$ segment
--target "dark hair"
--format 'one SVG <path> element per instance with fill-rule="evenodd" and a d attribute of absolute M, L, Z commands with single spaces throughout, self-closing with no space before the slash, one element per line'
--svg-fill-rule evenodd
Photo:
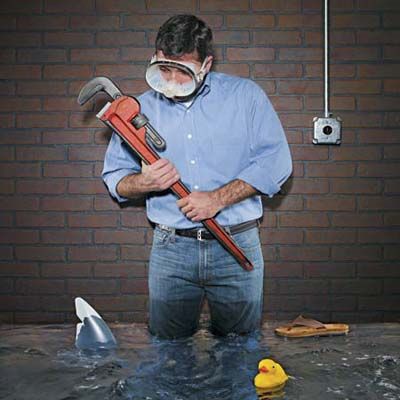
<path fill-rule="evenodd" d="M 197 51 L 201 63 L 207 56 L 212 55 L 212 33 L 210 28 L 201 20 L 195 16 L 183 14 L 184 15 L 177 15 L 170 18 L 161 26 L 158 32 L 155 45 L 157 51 L 161 50 L 166 56 L 174 56 L 179 57 L 185 54 Z"/>

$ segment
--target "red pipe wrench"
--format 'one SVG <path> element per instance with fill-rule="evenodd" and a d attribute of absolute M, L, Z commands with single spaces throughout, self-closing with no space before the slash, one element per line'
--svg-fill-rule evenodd
<path fill-rule="evenodd" d="M 103 91 L 110 95 L 114 100 L 112 103 L 108 102 L 96 116 L 118 134 L 147 165 L 152 164 L 161 158 L 153 148 L 153 147 L 159 151 L 165 150 L 166 145 L 165 141 L 151 125 L 145 115 L 140 113 L 140 103 L 133 97 L 123 95 L 118 88 L 110 79 L 103 77 L 91 79 L 81 90 L 78 98 L 78 102 L 81 106 L 97 93 Z M 215 219 L 210 218 L 202 221 L 202 223 L 205 227 L 236 260 L 245 270 L 251 270 L 254 268 L 251 262 L 240 248 L 236 244 L 230 235 L 219 225 Z M 180 180 L 174 184 L 170 188 L 178 198 L 183 198 L 190 194 L 190 191 Z"/>

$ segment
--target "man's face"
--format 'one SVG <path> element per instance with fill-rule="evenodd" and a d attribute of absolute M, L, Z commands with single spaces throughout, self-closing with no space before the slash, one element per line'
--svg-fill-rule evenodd
<path fill-rule="evenodd" d="M 160 70 L 164 79 L 169 82 L 174 81 L 179 84 L 184 84 L 190 82 L 192 78 L 188 73 L 181 69 L 168 66 L 160 66 Z M 199 60 L 197 52 L 183 54 L 183 55 L 179 57 L 171 56 L 165 56 L 161 49 L 156 52 L 157 59 L 166 59 L 179 62 L 188 63 L 192 64 L 194 68 L 197 75 L 200 71 L 202 64 Z M 204 67 L 205 73 L 208 73 L 211 67 L 212 63 L 212 56 L 208 56 L 206 60 Z"/>

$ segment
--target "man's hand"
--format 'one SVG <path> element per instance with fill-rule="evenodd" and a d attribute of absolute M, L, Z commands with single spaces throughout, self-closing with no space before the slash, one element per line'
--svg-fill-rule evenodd
<path fill-rule="evenodd" d="M 179 180 L 180 176 L 178 172 L 172 163 L 168 159 L 161 158 L 154 163 L 150 165 L 143 165 L 141 174 L 142 176 L 142 181 L 146 188 L 150 191 L 163 191 L 167 189 Z"/>
<path fill-rule="evenodd" d="M 193 192 L 185 197 L 177 201 L 177 205 L 186 216 L 189 220 L 190 219 L 195 222 L 214 217 L 223 207 L 216 192 Z"/>

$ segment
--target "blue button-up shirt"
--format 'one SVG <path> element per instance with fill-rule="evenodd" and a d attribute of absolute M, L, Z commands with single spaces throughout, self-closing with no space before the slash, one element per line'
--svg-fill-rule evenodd
<path fill-rule="evenodd" d="M 152 90 L 146 92 L 138 97 L 141 107 L 141 112 L 147 116 L 152 125 L 166 141 L 167 149 L 159 155 L 169 160 L 175 165 L 184 184 L 192 191 L 212 191 L 236 179 L 240 179 L 246 182 L 262 193 L 272 197 L 292 173 L 292 163 L 289 148 L 282 126 L 275 111 L 264 91 L 251 80 L 219 73 L 211 72 L 207 76 L 201 89 L 190 106 L 175 102 Z M 106 152 L 102 176 L 112 196 L 120 202 L 130 200 L 119 195 L 116 190 L 117 183 L 127 175 L 141 171 L 141 161 L 134 153 L 114 132 Z M 160 193 L 150 193 L 146 199 L 147 215 L 152 222 L 182 229 L 202 226 L 200 222 L 195 223 L 185 217 L 176 204 L 177 198 L 171 191 Z M 262 202 L 259 194 L 219 211 L 216 217 L 217 221 L 223 226 L 236 224 L 261 217 L 263 212 Z"/>

